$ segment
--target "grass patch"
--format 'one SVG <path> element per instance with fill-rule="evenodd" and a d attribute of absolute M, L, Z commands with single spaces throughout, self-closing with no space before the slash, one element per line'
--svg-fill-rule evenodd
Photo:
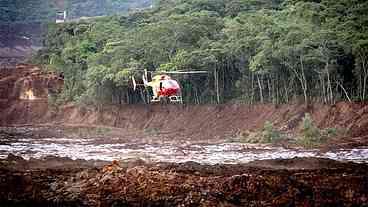
<path fill-rule="evenodd" d="M 300 131 L 296 134 L 295 138 L 291 138 L 291 135 L 281 131 L 274 127 L 273 123 L 266 121 L 261 129 L 255 132 L 251 131 L 243 131 L 239 133 L 234 137 L 230 139 L 230 142 L 257 143 L 280 143 L 280 141 L 286 141 L 294 146 L 301 146 L 305 148 L 314 148 L 326 143 L 329 139 L 334 137 L 346 135 L 347 131 L 343 129 L 339 128 L 332 128 L 320 129 L 315 125 L 311 116 L 307 113 L 303 119 L 301 125 Z"/>
<path fill-rule="evenodd" d="M 150 136 L 156 136 L 160 134 L 160 130 L 158 128 L 152 127 L 148 127 L 150 128 L 146 128 L 145 127 L 144 132 Z"/>

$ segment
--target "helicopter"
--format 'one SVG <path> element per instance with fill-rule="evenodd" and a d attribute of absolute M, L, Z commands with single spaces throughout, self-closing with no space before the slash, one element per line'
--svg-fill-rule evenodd
<path fill-rule="evenodd" d="M 144 70 L 142 77 L 143 84 L 137 83 L 133 75 L 132 80 L 134 92 L 137 88 L 137 86 L 142 86 L 151 88 L 153 93 L 152 100 L 151 98 L 150 103 L 178 103 L 183 104 L 182 92 L 181 87 L 178 81 L 172 78 L 169 74 L 196 74 L 207 73 L 207 71 L 157 71 L 159 72 L 154 71 L 150 71 Z M 152 74 L 151 75 L 151 81 L 148 81 L 148 73 Z"/>

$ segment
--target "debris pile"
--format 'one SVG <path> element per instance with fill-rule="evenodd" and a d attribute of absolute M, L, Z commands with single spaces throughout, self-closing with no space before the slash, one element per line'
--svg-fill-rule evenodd
<path fill-rule="evenodd" d="M 77 205 L 88 206 L 236 206 L 363 206 L 368 203 L 368 184 L 367 165 L 350 163 L 342 165 L 338 165 L 334 168 L 304 169 L 297 169 L 293 170 L 253 167 L 242 165 L 230 165 L 209 166 L 192 163 L 176 164 L 163 163 L 159 164 L 147 164 L 142 162 L 124 163 L 115 161 L 102 167 L 55 169 L 25 170 L 17 171 L 6 169 L 1 165 L 0 201 L 7 201 L 36 203 Z M 76 166 L 81 165 L 76 162 Z"/>

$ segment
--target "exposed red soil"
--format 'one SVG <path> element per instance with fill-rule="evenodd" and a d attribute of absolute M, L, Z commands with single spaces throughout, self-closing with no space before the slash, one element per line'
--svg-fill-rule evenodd
<path fill-rule="evenodd" d="M 305 206 L 365 206 L 368 202 L 368 186 L 367 165 L 347 163 L 343 164 L 334 161 L 319 159 L 298 159 L 278 161 L 283 163 L 283 167 L 276 169 L 269 167 L 259 167 L 259 163 L 252 163 L 240 165 L 221 165 L 217 166 L 201 165 L 195 163 L 173 164 L 166 163 L 148 164 L 138 160 L 130 163 L 113 162 L 102 167 L 101 163 L 97 163 L 82 161 L 74 161 L 63 158 L 46 158 L 42 160 L 32 160 L 28 162 L 18 157 L 11 156 L 4 160 L 0 160 L 0 201 L 22 202 L 47 206 L 55 205 L 62 206 Z M 303 165 L 314 163 L 312 168 L 306 169 L 288 169 L 296 163 Z M 60 169 L 60 163 L 65 163 L 64 167 Z M 262 160 L 263 164 L 270 162 Z M 26 163 L 32 163 L 32 167 Z"/>
<path fill-rule="evenodd" d="M 0 75 L 0 112 L 7 108 L 11 114 L 12 108 L 17 108 L 17 104 L 21 103 L 28 102 L 29 95 L 28 92 L 31 92 L 35 99 L 33 102 L 40 103 L 43 107 L 47 102 L 48 95 L 50 91 L 55 91 L 60 90 L 63 84 L 63 80 L 55 74 L 48 72 L 43 71 L 43 70 L 36 66 L 30 65 L 19 65 L 15 68 L 10 68 L 2 69 Z M 15 115 L 14 119 L 22 119 L 22 117 Z M 34 104 L 31 106 L 35 106 L 38 104 Z M 24 109 L 28 109 L 25 106 Z M 6 115 L 2 117 L 6 117 Z"/>

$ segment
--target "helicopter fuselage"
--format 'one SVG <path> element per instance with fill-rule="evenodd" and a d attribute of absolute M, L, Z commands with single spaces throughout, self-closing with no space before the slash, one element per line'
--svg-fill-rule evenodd
<path fill-rule="evenodd" d="M 158 88 L 155 90 L 158 90 L 157 93 L 158 96 L 170 96 L 179 95 L 180 91 L 180 87 L 178 83 L 174 80 L 170 79 L 168 80 L 160 80 Z"/>
<path fill-rule="evenodd" d="M 181 90 L 180 86 L 177 81 L 166 75 L 158 75 L 154 77 L 153 77 L 151 82 L 147 82 L 146 85 L 151 87 L 153 92 L 153 96 L 151 102 L 160 102 L 163 98 L 167 98 L 172 102 L 182 102 L 181 100 L 181 96 L 180 94 Z"/>

